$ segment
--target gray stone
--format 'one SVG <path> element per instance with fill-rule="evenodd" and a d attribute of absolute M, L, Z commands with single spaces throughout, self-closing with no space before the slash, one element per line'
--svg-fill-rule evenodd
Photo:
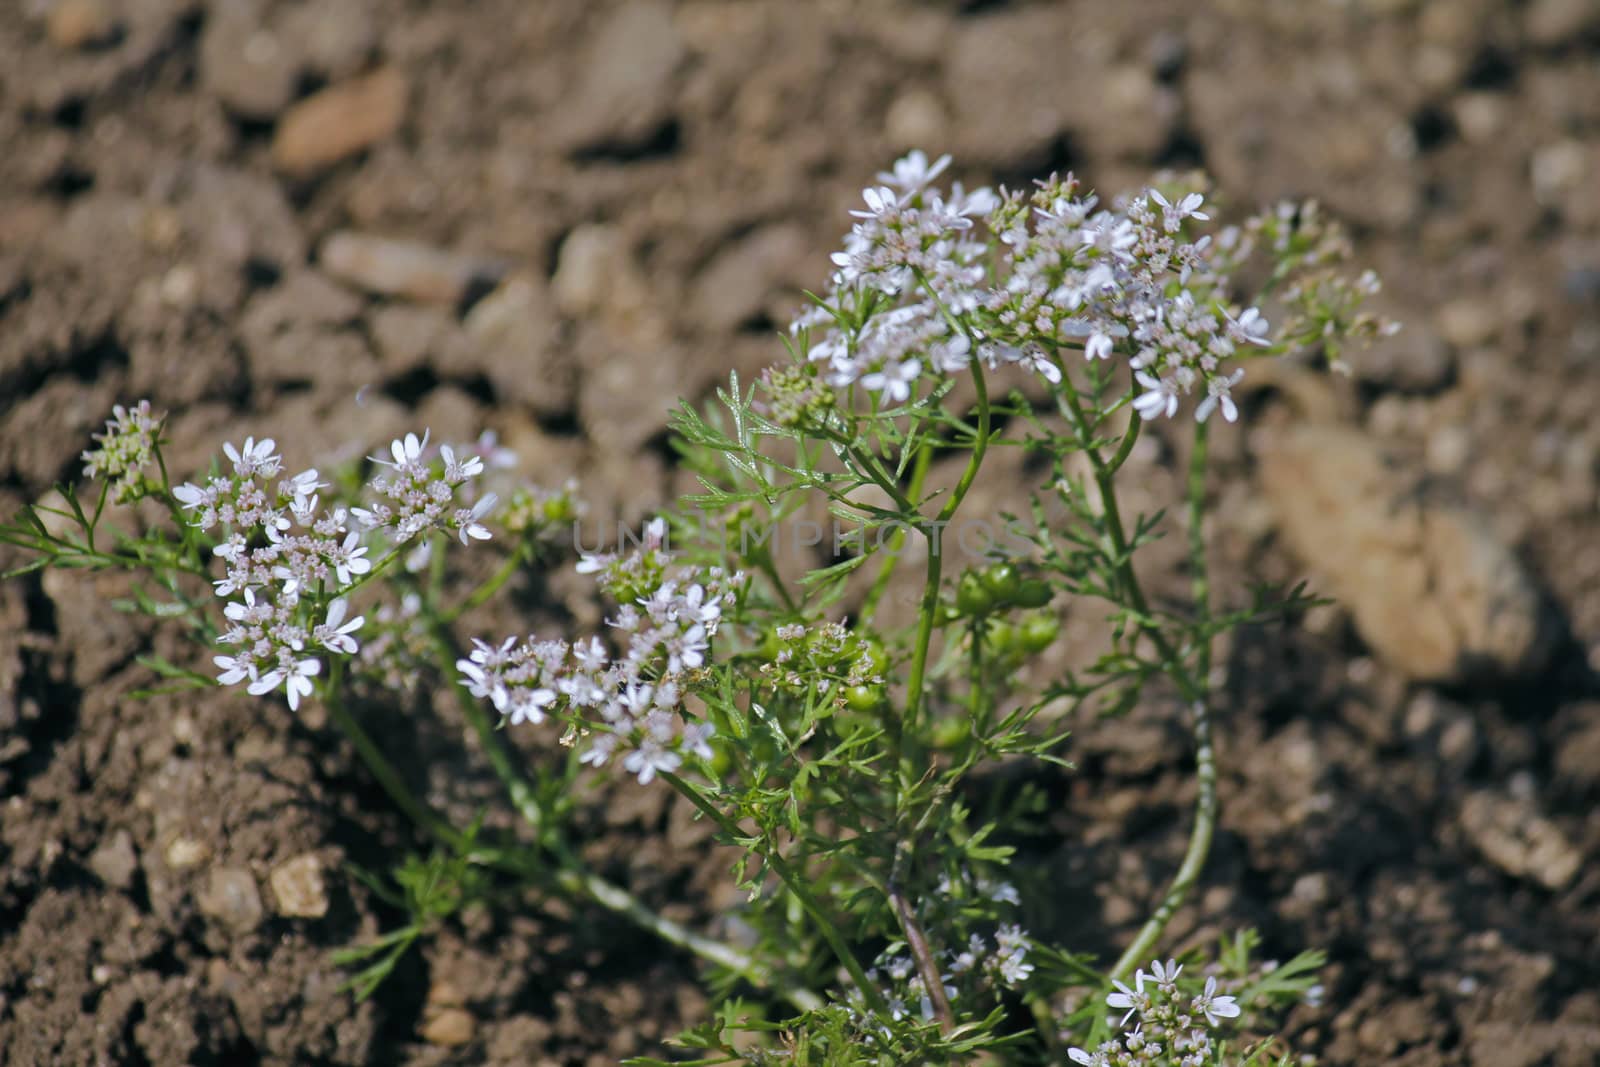
<path fill-rule="evenodd" d="M 131 836 L 127 830 L 118 830 L 89 856 L 88 865 L 91 871 L 106 884 L 117 889 L 128 889 L 133 883 L 134 875 L 138 868 L 138 858 L 134 849 Z"/>
<path fill-rule="evenodd" d="M 238 933 L 248 932 L 256 928 L 263 919 L 264 909 L 256 883 L 250 872 L 242 867 L 216 867 L 209 873 L 205 886 L 198 895 L 197 902 L 202 913 Z"/>

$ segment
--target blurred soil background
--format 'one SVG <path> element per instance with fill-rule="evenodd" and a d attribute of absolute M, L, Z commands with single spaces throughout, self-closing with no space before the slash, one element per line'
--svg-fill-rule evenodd
<path fill-rule="evenodd" d="M 1326 947 L 1325 998 L 1289 1020 L 1297 1044 L 1332 1064 L 1592 1065 L 1600 1052 L 1600 280 L 1600 3 L 1587 0 L 867 3 L 310 0 L 3 0 L 0 24 L 0 502 L 6 514 L 68 477 L 113 404 L 145 397 L 170 414 L 174 472 L 193 473 L 225 439 L 275 436 L 292 470 L 354 457 L 413 427 L 459 442 L 492 427 L 538 484 L 579 476 L 597 516 L 637 519 L 680 487 L 663 434 L 669 403 L 773 362 L 801 288 L 817 286 L 861 187 L 907 147 L 954 152 L 964 182 L 1020 184 L 1058 168 L 1114 194 L 1165 168 L 1206 168 L 1234 209 L 1309 195 L 1346 222 L 1404 332 L 1351 360 L 1348 382 L 1261 379 L 1244 423 L 1219 437 L 1214 539 L 1219 588 L 1306 576 L 1341 603 L 1233 641 L 1220 721 L 1224 820 L 1204 885 L 1172 929 L 1183 944 L 1255 924 L 1273 956 Z M 599 1064 L 650 1051 L 703 1014 L 695 964 L 603 914 L 537 898 L 447 925 L 365 1004 L 341 992 L 329 951 L 388 929 L 400 916 L 346 876 L 348 861 L 375 867 L 420 844 L 317 714 L 221 691 L 133 700 L 149 650 L 201 663 L 170 634 L 110 609 L 125 580 L 61 573 L 0 584 L 0 1060 L 7 1064 Z M 1109 954 L 1131 934 L 1182 854 L 1193 785 L 1189 751 L 1174 707 L 1155 698 L 1127 720 L 1079 723 L 1044 848 L 1021 873 L 1032 927 Z M 710 927 L 734 900 L 705 829 L 657 788 L 600 792 L 579 820 L 590 860 L 676 919 Z M 362 714 L 429 796 L 460 814 L 504 805 L 437 693 Z M 1151 436 L 1133 461 L 1138 505 L 1174 502 L 1182 433 Z M 1071 617 L 1066 648 L 1090 648 L 1098 616 Z M 1181 581 L 1163 547 L 1152 580 Z"/>

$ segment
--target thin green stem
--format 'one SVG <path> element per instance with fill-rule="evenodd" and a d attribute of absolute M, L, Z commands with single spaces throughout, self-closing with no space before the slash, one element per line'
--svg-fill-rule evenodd
<path fill-rule="evenodd" d="M 591 900 L 672 944 L 738 975 L 758 988 L 771 988 L 801 1011 L 815 1011 L 823 1006 L 823 1000 L 811 991 L 790 983 L 778 981 L 768 968 L 758 963 L 749 955 L 727 944 L 694 932 L 657 914 L 628 892 L 585 869 L 583 864 L 559 843 L 553 850 L 561 865 L 552 873 L 556 884 L 571 896 Z"/>
<path fill-rule="evenodd" d="M 1211 847 L 1217 815 L 1217 771 L 1208 709 L 1209 639 L 1203 640 L 1197 659 L 1198 670 L 1193 675 L 1152 616 L 1132 562 L 1116 496 L 1115 465 L 1108 464 L 1092 440 L 1081 402 L 1069 379 L 1064 379 L 1063 397 L 1093 471 L 1102 502 L 1104 532 L 1114 559 L 1118 583 L 1129 605 L 1139 614 L 1142 629 L 1163 660 L 1164 668 L 1190 707 L 1196 746 L 1197 793 L 1194 820 L 1184 858 L 1160 904 L 1113 967 L 1110 977 L 1121 980 L 1145 959 L 1201 875 Z M 1203 531 L 1200 526 L 1204 504 L 1206 441 L 1203 423 L 1199 425 L 1188 480 L 1188 536 L 1195 577 L 1194 595 L 1202 626 L 1209 621 L 1209 588 L 1205 575 Z M 1141 420 L 1133 419 L 1117 454 L 1124 459 Z"/>
<path fill-rule="evenodd" d="M 1184 857 L 1162 901 L 1109 972 L 1112 979 L 1123 980 L 1136 967 L 1146 960 L 1173 915 L 1197 882 L 1209 855 L 1217 816 L 1217 772 L 1208 711 L 1204 700 L 1191 704 L 1192 728 L 1197 747 L 1196 760 L 1198 788 L 1194 823 Z"/>
<path fill-rule="evenodd" d="M 814 894 L 804 877 L 789 864 L 775 848 L 761 849 L 759 845 L 755 848 L 769 868 L 776 874 L 817 926 L 818 930 L 873 1011 L 886 1014 L 888 1009 L 879 989 L 867 976 L 840 931 Z M 699 790 L 685 780 L 669 772 L 664 772 L 659 776 L 685 797 L 735 841 L 746 841 L 748 837 L 731 817 L 725 814 Z"/>
<path fill-rule="evenodd" d="M 886 590 L 907 536 L 903 526 L 896 529 L 885 552 L 873 584 L 863 602 L 860 612 L 861 619 L 871 619 L 878 603 Z M 907 495 L 912 500 L 920 499 L 931 462 L 933 450 L 931 442 L 924 442 L 920 447 L 913 465 L 911 479 Z"/>
<path fill-rule="evenodd" d="M 477 738 L 491 767 L 506 789 L 513 806 L 537 836 L 543 838 L 547 825 L 546 815 L 533 786 L 518 770 L 507 747 L 499 736 L 488 710 L 462 686 L 456 663 L 460 656 L 460 651 L 444 619 L 432 615 L 428 620 L 428 628 L 442 682 L 455 696 L 458 705 Z"/>
<path fill-rule="evenodd" d="M 1208 461 L 1208 423 L 1197 423 L 1190 459 L 1187 482 L 1187 521 L 1188 543 L 1191 571 L 1191 594 L 1198 624 L 1209 628 L 1211 619 L 1209 574 L 1203 525 L 1205 510 Z M 1209 629 L 1198 644 L 1196 673 L 1202 685 L 1207 685 L 1211 667 L 1212 641 Z"/>
<path fill-rule="evenodd" d="M 358 756 L 393 804 L 417 826 L 452 849 L 465 847 L 466 838 L 414 794 L 394 767 L 344 703 L 341 690 L 339 661 L 334 658 L 322 694 L 323 702 L 336 726 L 356 750 Z"/>
<path fill-rule="evenodd" d="M 447 623 L 456 620 L 463 614 L 480 606 L 494 596 L 519 569 L 527 558 L 525 544 L 520 542 L 495 572 L 475 589 L 455 607 L 441 613 L 441 620 Z"/>
<path fill-rule="evenodd" d="M 593 902 L 624 917 L 674 945 L 738 974 L 759 988 L 772 988 L 802 1011 L 819 1008 L 822 1001 L 808 990 L 777 980 L 770 970 L 738 949 L 695 932 L 654 912 L 631 894 L 590 871 L 560 839 L 546 829 L 530 786 L 516 773 L 505 750 L 489 726 L 489 735 L 479 734 L 492 765 L 512 795 L 514 803 L 540 836 L 542 846 L 559 861 L 553 870 L 543 863 L 531 870 L 525 858 L 499 850 L 472 849 L 468 855 L 486 859 L 505 870 L 550 880 L 567 895 Z M 331 669 L 323 699 L 334 721 L 393 803 L 419 826 L 458 852 L 469 847 L 466 836 L 453 828 L 412 793 L 392 765 L 340 700 L 338 667 Z M 487 716 L 458 684 L 453 656 L 448 659 L 448 684 L 460 694 L 461 705 L 476 728 L 487 721 Z M 439 651 L 454 650 L 448 642 Z"/>
<path fill-rule="evenodd" d="M 924 532 L 928 539 L 928 561 L 907 688 L 907 708 L 903 719 L 907 731 L 915 724 L 921 709 L 925 676 L 933 629 L 938 613 L 943 554 L 941 542 L 942 534 L 966 496 L 982 464 L 989 443 L 991 416 L 986 384 L 981 362 L 974 361 L 972 365 L 978 413 L 978 434 L 966 467 L 938 515 Z"/>

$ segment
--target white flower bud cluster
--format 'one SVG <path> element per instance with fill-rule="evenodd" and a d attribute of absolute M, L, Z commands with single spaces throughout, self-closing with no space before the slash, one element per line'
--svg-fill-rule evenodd
<path fill-rule="evenodd" d="M 1080 196 L 1074 179 L 1043 181 L 1031 195 L 954 186 L 948 195 L 928 187 L 950 162 L 946 155 L 930 165 L 922 152 L 912 152 L 863 194 L 866 203 L 835 262 L 828 298 L 796 319 L 793 332 L 807 336 L 806 359 L 825 365 L 825 379 L 837 388 L 858 383 L 890 405 L 907 402 L 924 376 L 958 374 L 976 357 L 988 365 L 1020 364 L 1058 383 L 1062 348 L 1081 348 L 1089 360 L 1124 354 L 1142 390 L 1134 405 L 1145 419 L 1175 415 L 1182 399 L 1198 391 L 1204 395 L 1194 414 L 1202 421 L 1218 409 L 1230 421 L 1238 416 L 1230 392 L 1242 373 L 1224 366 L 1243 347 L 1269 345 L 1268 325 L 1255 307 L 1236 312 L 1225 300 L 1232 255 L 1214 251 L 1210 236 L 1188 239 L 1187 225 L 1208 220 L 1201 193 L 1188 191 L 1171 199 L 1151 188 L 1113 208 L 1101 208 L 1096 196 Z M 992 240 L 976 237 L 975 219 L 985 222 Z"/>
<path fill-rule="evenodd" d="M 151 415 L 151 406 L 149 400 L 142 400 L 131 409 L 116 405 L 103 433 L 94 435 L 99 447 L 83 452 L 84 477 L 110 479 L 114 499 L 121 503 L 137 498 L 145 485 L 141 474 L 153 459 L 162 421 Z"/>
<path fill-rule="evenodd" d="M 1071 1061 L 1084 1067 L 1144 1067 L 1157 1064 L 1178 1067 L 1205 1067 L 1212 1062 L 1214 1049 L 1210 1031 L 1220 1026 L 1220 1020 L 1237 1018 L 1242 1012 L 1233 995 L 1220 994 L 1216 977 L 1208 975 L 1201 992 L 1187 996 L 1179 990 L 1178 979 L 1182 966 L 1172 960 L 1152 962 L 1150 972 L 1137 971 L 1133 988 L 1119 982 L 1106 999 L 1107 1006 L 1126 1011 L 1119 1025 L 1125 1029 L 1130 1019 L 1137 1016 L 1138 1022 L 1092 1052 L 1075 1046 L 1067 1051 Z"/>
<path fill-rule="evenodd" d="M 571 719 L 588 744 L 581 760 L 598 768 L 620 754 L 622 767 L 646 785 L 659 773 L 677 771 L 688 755 L 711 758 L 712 723 L 687 721 L 681 712 L 686 682 L 704 664 L 711 640 L 742 576 L 717 570 L 670 569 L 664 548 L 665 526 L 656 519 L 639 550 L 625 556 L 585 555 L 577 570 L 599 575 L 600 586 L 622 603 L 615 617 L 607 620 L 625 648 L 613 656 L 596 635 L 569 645 L 564 641 L 509 638 L 497 646 L 477 639 L 474 650 L 457 664 L 472 695 L 488 700 L 512 723 L 541 723 L 549 713 Z"/>

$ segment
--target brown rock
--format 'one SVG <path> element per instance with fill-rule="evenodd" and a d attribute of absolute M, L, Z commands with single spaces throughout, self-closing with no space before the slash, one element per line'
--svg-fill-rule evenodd
<path fill-rule="evenodd" d="M 1474 511 L 1428 499 L 1420 476 L 1396 466 L 1365 434 L 1337 426 L 1300 426 L 1263 436 L 1257 447 L 1260 478 L 1289 547 L 1320 576 L 1316 588 L 1335 597 L 1350 611 L 1358 631 L 1376 654 L 1413 679 L 1452 681 L 1479 674 L 1515 676 L 1537 668 L 1548 649 L 1540 596 L 1526 570 Z"/>
<path fill-rule="evenodd" d="M 1582 864 L 1582 857 L 1558 827 L 1544 816 L 1532 800 L 1497 791 L 1481 790 L 1467 797 L 1461 809 L 1461 825 L 1472 844 L 1493 864 L 1514 877 L 1529 878 L 1550 890 L 1560 890 L 1572 881 Z"/>
<path fill-rule="evenodd" d="M 269 26 L 261 0 L 223 0 L 210 10 L 199 41 L 199 71 L 202 85 L 232 112 L 243 117 L 260 120 L 275 118 L 293 100 L 303 64 L 302 59 L 282 36 Z"/>
<path fill-rule="evenodd" d="M 131 886 L 139 862 L 130 835 L 127 830 L 119 830 L 104 844 L 91 853 L 88 862 L 89 869 L 107 885 L 119 889 L 126 889 Z"/>
<path fill-rule="evenodd" d="M 405 116 L 408 88 L 404 76 L 395 68 L 387 68 L 329 87 L 290 108 L 279 126 L 272 147 L 273 162 L 279 170 L 295 178 L 311 175 L 392 135 Z"/>
<path fill-rule="evenodd" d="M 50 11 L 47 22 L 47 33 L 52 43 L 65 50 L 87 49 L 107 44 L 115 38 L 119 30 L 117 18 L 104 0 L 59 0 Z"/>
<path fill-rule="evenodd" d="M 1525 24 L 1529 38 L 1537 44 L 1545 46 L 1561 46 L 1572 42 L 1587 32 L 1600 26 L 1600 5 L 1591 0 L 1536 0 L 1526 9 Z"/>
<path fill-rule="evenodd" d="M 759 229 L 720 252 L 696 278 L 690 299 L 690 312 L 703 325 L 717 331 L 730 331 L 760 315 L 777 292 L 800 275 L 808 244 L 804 231 L 795 226 L 775 225 Z"/>
<path fill-rule="evenodd" d="M 460 325 L 450 313 L 437 307 L 405 304 L 390 304 L 375 309 L 369 319 L 370 332 L 388 378 L 397 378 L 416 371 L 431 361 L 449 376 L 465 376 L 456 369 L 460 351 L 469 346 Z"/>
<path fill-rule="evenodd" d="M 576 405 L 577 370 L 561 344 L 558 318 L 542 283 L 530 275 L 520 274 L 510 277 L 474 307 L 465 319 L 465 328 L 472 342 L 467 351 L 467 360 L 490 380 L 499 398 L 524 406 L 541 415 L 560 415 L 572 411 Z"/>
<path fill-rule="evenodd" d="M 355 74 L 367 60 L 378 42 L 378 26 L 369 0 L 341 0 L 337 3 L 327 3 L 311 0 L 291 9 L 282 18 L 283 33 L 304 56 L 309 68 L 330 79 L 343 79 Z"/>
<path fill-rule="evenodd" d="M 320 264 L 328 274 L 373 293 L 415 301 L 456 306 L 465 302 L 471 293 L 493 284 L 504 272 L 504 266 L 482 258 L 449 252 L 423 243 L 340 230 L 329 237 L 320 250 Z"/>
<path fill-rule="evenodd" d="M 475 1031 L 475 1020 L 471 1013 L 460 1007 L 429 1008 L 420 1032 L 424 1040 L 430 1044 L 445 1047 L 459 1047 L 472 1041 Z"/>
<path fill-rule="evenodd" d="M 667 5 L 652 1 L 622 5 L 605 20 L 591 40 L 578 67 L 578 84 L 564 98 L 568 102 L 551 134 L 554 140 L 570 151 L 600 151 L 627 152 L 649 143 L 670 120 L 674 101 L 671 82 L 686 52 Z"/>

